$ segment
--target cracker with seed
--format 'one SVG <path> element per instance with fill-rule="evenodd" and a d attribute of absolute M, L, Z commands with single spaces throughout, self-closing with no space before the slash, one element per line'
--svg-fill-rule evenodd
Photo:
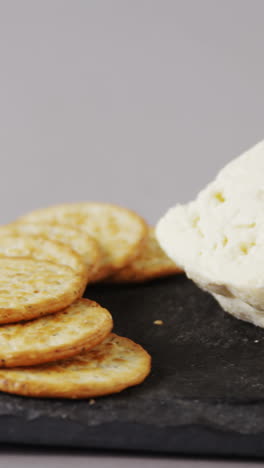
<path fill-rule="evenodd" d="M 142 244 L 147 233 L 147 226 L 144 220 L 134 212 L 118 206 L 105 203 L 83 202 L 53 206 L 32 212 L 22 217 L 17 221 L 36 223 L 45 223 L 70 224 L 83 230 L 87 233 L 95 237 L 102 249 L 103 253 L 103 263 L 96 279 L 101 279 L 125 266 L 137 256 L 141 250 Z"/>
<path fill-rule="evenodd" d="M 72 268 L 76 273 L 85 277 L 87 274 L 86 268 L 82 259 L 79 255 L 68 246 L 59 242 L 55 241 L 27 235 L 14 235 L 0 235 L 0 256 L 30 257 L 39 260 L 43 260 L 65 265 Z"/>
<path fill-rule="evenodd" d="M 141 251 L 137 258 L 124 268 L 115 273 L 115 274 L 107 279 L 108 282 L 118 283 L 137 282 L 143 282 L 157 278 L 173 275 L 180 273 L 182 273 L 182 271 L 165 253 L 161 248 L 156 240 L 154 227 L 149 227 L 149 232 Z"/>
<path fill-rule="evenodd" d="M 62 311 L 55 314 L 48 315 L 31 321 L 0 326 L 0 367 L 29 366 L 54 361 L 76 355 L 82 351 L 90 349 L 102 342 L 108 336 L 112 329 L 113 324 L 111 314 L 95 302 L 85 299 L 79 299 Z"/>
<path fill-rule="evenodd" d="M 24 368 L 0 369 L 0 391 L 32 397 L 65 398 L 90 398 L 119 392 L 128 387 L 140 384 L 149 374 L 151 366 L 151 359 L 148 353 L 139 345 L 126 338 L 120 337 L 114 334 L 110 334 L 103 343 L 89 351 L 84 351 L 70 359 L 49 364 Z"/>
<path fill-rule="evenodd" d="M 86 278 L 78 274 L 71 268 L 64 265 L 22 257 L 0 257 L 0 323 L 9 323 L 32 319 L 58 311 L 70 305 L 83 294 L 86 284 Z"/>
<path fill-rule="evenodd" d="M 53 240 L 67 245 L 75 251 L 81 257 L 87 268 L 89 281 L 96 280 L 97 272 L 100 268 L 102 254 L 98 243 L 94 238 L 83 231 L 72 226 L 66 225 L 55 225 L 44 223 L 19 223 L 15 223 L 0 227 L 0 241 L 2 236 L 10 236 L 14 235 L 27 236 L 34 236 L 43 238 L 49 240 Z"/>

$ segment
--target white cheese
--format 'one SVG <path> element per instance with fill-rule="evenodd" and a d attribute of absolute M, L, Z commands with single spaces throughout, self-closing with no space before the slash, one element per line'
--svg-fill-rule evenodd
<path fill-rule="evenodd" d="M 159 222 L 156 229 L 157 238 L 161 246 L 169 256 L 173 260 L 186 271 L 187 275 L 196 282 L 199 286 L 213 294 L 225 310 L 237 316 L 237 309 L 245 306 L 246 311 L 240 317 L 264 327 L 264 142 L 261 142 L 250 150 L 234 160 L 221 170 L 216 179 L 200 192 L 195 201 L 185 205 L 177 205 L 169 210 Z"/>
<path fill-rule="evenodd" d="M 264 316 L 263 311 L 257 309 L 244 302 L 237 298 L 226 297 L 221 295 L 213 294 L 213 295 L 218 302 L 225 311 L 228 312 L 237 318 L 246 321 L 248 321 L 258 326 L 264 327 Z"/>

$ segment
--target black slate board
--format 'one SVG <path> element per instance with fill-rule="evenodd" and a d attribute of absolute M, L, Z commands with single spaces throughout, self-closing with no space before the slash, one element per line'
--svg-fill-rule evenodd
<path fill-rule="evenodd" d="M 151 376 L 141 386 L 129 389 L 117 395 L 97 399 L 93 406 L 87 401 L 38 400 L 0 394 L 0 442 L 99 449 L 136 450 L 189 454 L 233 456 L 250 456 L 263 457 L 264 451 L 264 330 L 235 319 L 222 311 L 213 298 L 201 291 L 190 281 L 183 276 L 177 276 L 141 285 L 88 287 L 86 296 L 99 302 L 110 309 L 115 320 L 115 331 L 141 343 L 153 355 L 153 368 Z M 164 326 L 153 325 L 156 319 L 164 321 Z"/>

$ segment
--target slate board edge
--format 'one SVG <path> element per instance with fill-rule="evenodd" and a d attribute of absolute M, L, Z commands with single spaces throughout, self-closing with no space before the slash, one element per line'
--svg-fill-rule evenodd
<path fill-rule="evenodd" d="M 97 399 L 95 404 L 90 406 L 88 401 L 37 400 L 4 394 L 0 394 L 0 443 L 18 444 L 42 447 L 56 447 L 145 452 L 209 456 L 264 457 L 264 409 L 263 388 L 255 384 L 263 381 L 257 377 L 262 375 L 262 364 L 264 356 L 264 340 L 263 331 L 236 320 L 223 313 L 216 305 L 212 298 L 196 288 L 191 282 L 182 277 L 155 283 L 155 296 L 151 285 L 142 286 L 139 297 L 135 287 L 124 288 L 123 294 L 118 293 L 118 301 L 113 297 L 110 302 L 111 309 L 115 314 L 116 322 L 122 333 L 135 333 L 131 337 L 140 342 L 142 329 L 146 329 L 154 318 L 160 318 L 161 311 L 168 310 L 165 322 L 176 313 L 198 313 L 199 305 L 199 323 L 206 323 L 200 320 L 201 311 L 205 315 L 210 312 L 218 324 L 226 326 L 219 342 L 226 344 L 226 330 L 232 329 L 232 338 L 237 330 L 242 345 L 244 337 L 250 337 L 250 345 L 255 357 L 255 338 L 259 344 L 256 349 L 262 350 L 253 373 L 254 379 L 238 380 L 243 392 L 238 391 L 235 385 L 230 389 L 222 386 L 218 396 L 212 397 L 213 391 L 206 392 L 206 387 L 200 387 L 207 397 L 199 398 L 195 385 L 200 383 L 190 375 L 191 382 L 196 382 L 192 392 L 194 396 L 178 397 L 172 385 L 168 394 L 165 390 L 162 371 L 163 360 L 154 362 L 153 374 L 141 386 L 127 390 L 118 395 Z M 128 330 L 126 317 L 134 313 L 136 304 L 140 305 L 136 327 Z M 155 333 L 146 344 L 150 347 L 160 332 L 165 332 L 166 340 L 168 328 L 152 328 Z M 150 313 L 154 306 L 155 315 L 151 318 L 141 311 L 143 305 Z M 94 289 L 94 293 L 101 300 L 101 290 Z M 180 372 L 185 369 L 178 360 Z M 124 305 L 119 307 L 120 295 Z M 103 300 L 108 300 L 109 295 L 105 295 Z M 213 331 L 218 335 L 218 326 Z M 144 295 L 144 302 L 142 305 L 142 290 Z M 158 345 L 152 349 L 154 355 Z M 126 306 L 126 316 L 122 313 Z M 177 379 L 180 374 L 173 374 Z M 223 352 L 230 353 L 223 348 Z"/>
<path fill-rule="evenodd" d="M 23 418 L 5 416 L 0 419 L 0 439 L 2 444 L 16 444 L 44 447 L 76 448 L 90 450 L 124 451 L 181 455 L 217 456 L 226 457 L 247 457 L 264 458 L 264 433 L 247 435 L 236 433 L 230 433 L 213 430 L 201 425 L 192 425 L 162 428 L 153 425 L 130 423 L 108 423 L 98 427 L 82 425 L 76 422 L 65 421 L 43 417 L 27 423 Z M 38 430 L 42 427 L 41 436 Z"/>

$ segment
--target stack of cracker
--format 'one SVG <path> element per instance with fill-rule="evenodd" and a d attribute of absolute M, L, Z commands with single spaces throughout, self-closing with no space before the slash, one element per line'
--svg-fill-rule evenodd
<path fill-rule="evenodd" d="M 110 312 L 96 303 L 82 297 L 87 284 L 102 281 L 112 282 L 145 281 L 160 276 L 178 273 L 179 269 L 166 256 L 158 245 L 153 232 L 139 215 L 124 208 L 104 203 L 85 202 L 55 206 L 30 213 L 11 224 L 0 227 L 0 390 L 21 395 L 39 397 L 86 398 L 114 393 L 142 382 L 150 372 L 150 356 L 141 346 L 124 337 L 120 337 L 112 333 L 113 322 Z"/>

